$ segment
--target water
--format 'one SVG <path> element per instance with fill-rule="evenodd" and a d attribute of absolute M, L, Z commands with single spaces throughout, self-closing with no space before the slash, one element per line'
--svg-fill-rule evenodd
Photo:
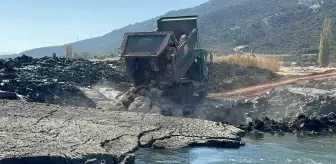
<path fill-rule="evenodd" d="M 283 136 L 275 136 L 265 135 L 264 138 L 243 138 L 247 144 L 239 149 L 227 149 L 205 148 L 175 149 L 171 150 L 167 149 L 160 150 L 142 149 L 136 152 L 136 163 L 139 164 L 157 163 L 166 164 L 220 164 L 228 163 L 233 164 L 249 163 L 262 164 L 268 164 L 272 163 L 281 164 L 336 164 L 336 136 L 312 137 L 297 137 L 294 135 L 289 135 L 287 134 Z"/>

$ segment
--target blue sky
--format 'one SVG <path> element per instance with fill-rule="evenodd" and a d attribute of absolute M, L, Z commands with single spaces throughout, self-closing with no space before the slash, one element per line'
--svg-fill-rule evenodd
<path fill-rule="evenodd" d="M 90 38 L 90 33 L 92 37 L 100 36 L 113 30 L 131 24 L 152 18 L 172 10 L 196 6 L 207 1 L 207 0 L 128 0 L 64 0 L 60 1 L 50 0 L 7 0 L 0 3 L 0 52 L 13 52 L 18 53 L 29 49 L 48 46 L 59 45 L 76 41 L 78 36 L 79 40 Z"/>

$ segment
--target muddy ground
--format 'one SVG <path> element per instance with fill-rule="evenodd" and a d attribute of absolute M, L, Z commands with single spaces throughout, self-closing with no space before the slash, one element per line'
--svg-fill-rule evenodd
<path fill-rule="evenodd" d="M 85 60 L 54 57 L 47 57 L 36 59 L 26 56 L 22 56 L 14 59 L 0 60 L 0 77 L 1 83 L 0 90 L 0 98 L 4 99 L 0 105 L 0 158 L 4 158 L 6 163 L 38 162 L 43 163 L 44 160 L 56 162 L 70 161 L 74 163 L 100 163 L 104 161 L 115 163 L 123 161 L 132 163 L 134 159 L 132 152 L 140 147 L 171 148 L 190 146 L 241 147 L 239 137 L 247 133 L 308 132 L 336 132 L 336 79 L 316 80 L 275 89 L 265 94 L 249 99 L 243 97 L 231 99 L 207 99 L 200 104 L 184 106 L 176 104 L 162 97 L 161 91 L 153 86 L 142 88 L 132 88 L 132 81 L 126 76 L 123 62 L 119 60 L 113 61 L 94 62 Z M 276 74 L 264 69 L 222 63 L 213 65 L 210 76 L 210 91 L 215 92 L 235 89 L 246 86 L 268 82 L 278 78 Z M 22 99 L 15 101 L 3 101 L 6 99 Z M 31 102 L 38 102 L 43 104 L 36 104 Z"/>
<path fill-rule="evenodd" d="M 0 163 L 8 164 L 31 163 L 84 163 L 97 164 L 104 163 L 115 164 L 123 162 L 129 164 L 134 163 L 134 157 L 133 152 L 142 147 L 146 148 L 151 147 L 155 149 L 172 148 L 178 148 L 200 146 L 230 148 L 238 148 L 244 145 L 241 141 L 242 130 L 230 125 L 220 124 L 209 121 L 185 118 L 167 117 L 160 115 L 153 115 L 130 112 L 123 112 L 89 109 L 77 107 L 52 105 L 32 103 L 21 101 L 10 101 L 1 105 L 0 116 Z"/>
<path fill-rule="evenodd" d="M 274 120 L 278 123 L 285 123 L 287 127 L 292 130 L 312 130 L 313 128 L 298 128 L 305 125 L 297 124 L 293 127 L 293 122 L 298 122 L 302 118 L 307 118 L 311 120 L 325 119 L 331 112 L 335 112 L 335 100 L 333 90 L 336 86 L 333 79 L 318 81 L 313 81 L 274 90 L 265 95 L 257 96 L 252 99 L 239 98 L 231 99 L 208 99 L 200 104 L 189 106 L 182 106 L 174 103 L 162 97 L 159 89 L 152 87 L 141 89 L 132 89 L 132 82 L 125 72 L 125 66 L 122 60 L 104 61 L 92 61 L 77 59 L 70 59 L 59 57 L 47 57 L 36 59 L 27 56 L 23 56 L 12 59 L 0 60 L 0 65 L 1 71 L 0 78 L 2 81 L 0 88 L 0 99 L 23 99 L 28 101 L 45 103 L 50 104 L 63 104 L 75 106 L 134 112 L 141 113 L 155 113 L 167 116 L 186 117 L 198 118 L 220 122 L 227 122 L 245 128 L 249 128 L 260 121 Z M 269 82 L 282 77 L 268 70 L 255 67 L 242 66 L 225 63 L 216 63 L 209 67 L 210 77 L 209 86 L 210 92 L 219 92 Z M 330 119 L 318 128 L 314 129 L 320 129 L 333 131 L 333 117 L 328 117 Z M 330 124 L 327 129 L 325 124 Z"/>

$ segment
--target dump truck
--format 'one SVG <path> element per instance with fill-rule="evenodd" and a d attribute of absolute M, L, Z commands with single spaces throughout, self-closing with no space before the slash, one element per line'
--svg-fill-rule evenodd
<path fill-rule="evenodd" d="M 157 29 L 149 32 L 131 32 L 125 33 L 120 50 L 121 56 L 125 61 L 128 74 L 129 74 L 134 81 L 135 86 L 151 85 L 155 85 L 163 90 L 163 96 L 167 97 L 176 102 L 182 104 L 191 104 L 202 101 L 206 97 L 207 93 L 208 76 L 207 59 L 208 54 L 206 50 L 200 48 L 197 23 L 198 17 L 197 15 L 193 15 L 189 16 L 169 17 L 163 17 L 157 20 Z"/>

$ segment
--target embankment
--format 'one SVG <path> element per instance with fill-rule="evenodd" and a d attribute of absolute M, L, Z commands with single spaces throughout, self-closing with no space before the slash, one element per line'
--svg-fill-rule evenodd
<path fill-rule="evenodd" d="M 0 60 L 1 76 L 2 82 L 0 88 L 0 97 L 4 99 L 23 99 L 28 101 L 94 108 L 96 107 L 112 111 L 126 111 L 138 113 L 154 113 L 168 116 L 196 118 L 220 122 L 227 122 L 240 127 L 248 131 L 254 130 L 269 131 L 268 128 L 255 128 L 260 120 L 266 125 L 273 126 L 281 124 L 286 124 L 288 131 L 300 130 L 311 131 L 334 131 L 334 123 L 331 112 L 335 112 L 334 108 L 336 103 L 333 90 L 336 86 L 332 80 L 324 79 L 317 81 L 310 81 L 300 85 L 293 84 L 274 90 L 262 95 L 256 95 L 252 98 L 247 99 L 242 96 L 238 96 L 233 99 L 222 97 L 215 99 L 208 99 L 201 104 L 184 106 L 176 104 L 161 96 L 161 91 L 154 86 L 148 86 L 144 88 L 131 88 L 133 82 L 126 76 L 125 66 L 122 60 L 104 61 L 92 61 L 77 59 L 69 59 L 55 56 L 35 59 L 27 56 L 23 56 L 12 59 Z M 209 67 L 210 76 L 209 87 L 210 92 L 221 92 L 238 88 L 271 82 L 282 77 L 266 69 L 248 66 L 243 66 L 225 63 L 215 63 Z M 272 128 L 273 131 L 284 131 L 279 128 Z M 299 120 L 306 118 L 304 124 Z M 275 120 L 268 124 L 267 120 Z M 295 82 L 299 84 L 300 80 Z"/>

